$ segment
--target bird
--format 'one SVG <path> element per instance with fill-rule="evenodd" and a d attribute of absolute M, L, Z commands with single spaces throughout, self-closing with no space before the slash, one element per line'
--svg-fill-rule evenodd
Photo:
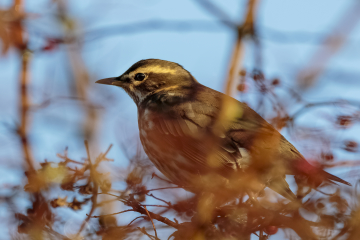
<path fill-rule="evenodd" d="M 199 83 L 190 72 L 177 63 L 158 59 L 146 59 L 138 61 L 120 76 L 98 80 L 96 83 L 116 86 L 124 89 L 136 104 L 138 112 L 138 123 L 140 139 L 144 150 L 155 167 L 172 182 L 193 192 L 201 191 L 202 187 L 208 189 L 226 189 L 226 184 L 233 182 L 235 186 L 245 185 L 242 189 L 260 192 L 253 183 L 259 183 L 262 189 L 268 187 L 288 199 L 296 200 L 297 196 L 292 192 L 285 178 L 288 174 L 306 178 L 311 183 L 318 187 L 322 182 L 350 184 L 342 179 L 308 163 L 301 153 L 270 124 L 262 117 L 245 103 L 239 101 L 227 95 L 207 87 Z"/>

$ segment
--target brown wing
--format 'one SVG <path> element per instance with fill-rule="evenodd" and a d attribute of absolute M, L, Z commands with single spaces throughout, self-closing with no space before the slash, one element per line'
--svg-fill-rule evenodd
<path fill-rule="evenodd" d="M 275 130 L 260 116 L 246 105 L 232 98 L 208 88 L 204 87 L 196 92 L 197 96 L 186 99 L 182 96 L 177 98 L 174 94 L 160 94 L 151 100 L 147 108 L 152 109 L 151 105 L 154 104 L 154 113 L 152 118 L 161 137 L 159 137 L 163 144 L 178 148 L 187 159 L 208 169 L 216 168 L 227 175 L 229 170 L 236 170 L 243 165 L 247 163 L 248 159 L 244 160 L 241 155 L 240 149 L 252 150 L 253 142 L 257 140 L 262 140 L 264 136 L 279 138 L 281 135 Z M 267 141 L 261 141 L 264 142 L 263 147 L 271 149 Z M 223 101 L 226 108 L 225 113 L 222 107 Z M 263 152 L 260 147 L 257 152 Z"/>
<path fill-rule="evenodd" d="M 154 112 L 152 119 L 156 126 L 156 134 L 162 143 L 161 145 L 171 148 L 177 148 L 185 159 L 193 164 L 184 164 L 182 167 L 194 172 L 205 173 L 213 170 L 226 177 L 230 177 L 231 174 L 238 171 L 242 168 L 247 168 L 249 164 L 250 155 L 258 153 L 259 158 L 265 149 L 273 149 L 263 137 L 279 139 L 281 136 L 278 132 L 255 112 L 249 108 L 246 104 L 241 103 L 234 99 L 208 88 L 204 88 L 195 98 L 183 100 L 175 104 L 171 104 L 161 97 L 157 97 L 158 101 L 152 101 L 156 106 L 158 113 Z M 284 171 L 274 175 L 280 181 L 274 180 L 270 185 L 268 174 L 264 175 L 262 180 L 269 183 L 270 187 L 282 195 L 291 199 L 294 198 L 284 178 Z M 222 105 L 223 98 L 226 98 L 224 105 L 229 108 L 223 111 Z M 264 157 L 264 166 L 269 163 L 268 158 Z M 259 148 L 253 148 L 253 144 L 258 141 Z M 251 163 L 253 159 L 251 155 Z"/>
<path fill-rule="evenodd" d="M 206 123 L 211 123 L 212 119 L 208 116 L 194 113 L 194 115 L 190 118 L 186 115 L 180 115 L 176 118 L 172 117 L 157 117 L 153 120 L 156 126 L 157 133 L 163 144 L 171 148 L 175 148 L 180 152 L 183 157 L 192 162 L 196 167 L 195 171 L 206 172 L 215 170 L 220 172 L 224 175 L 228 175 L 230 171 L 233 171 L 237 169 L 237 163 L 241 157 L 240 153 L 236 145 L 228 138 L 223 138 L 217 137 L 211 133 L 209 127 Z"/>

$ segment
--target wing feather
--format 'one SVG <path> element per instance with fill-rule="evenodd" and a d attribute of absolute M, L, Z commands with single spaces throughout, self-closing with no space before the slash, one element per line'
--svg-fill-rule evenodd
<path fill-rule="evenodd" d="M 187 103 L 185 110 L 181 109 L 177 111 L 178 115 L 173 113 L 166 118 L 157 116 L 154 121 L 157 126 L 158 134 L 162 134 L 161 138 L 168 144 L 179 149 L 184 157 L 209 170 L 215 167 L 221 172 L 227 173 L 229 171 L 235 171 L 237 164 L 237 162 L 241 156 L 238 148 L 230 138 L 221 138 L 214 135 L 211 129 L 211 124 L 214 123 L 214 118 L 209 113 L 209 108 L 206 115 L 203 111 L 195 111 L 196 107 L 192 107 L 191 103 Z M 211 157 L 212 162 L 209 164 L 209 158 L 210 154 L 216 157 Z M 209 147 L 209 144 L 216 144 L 212 147 Z"/>

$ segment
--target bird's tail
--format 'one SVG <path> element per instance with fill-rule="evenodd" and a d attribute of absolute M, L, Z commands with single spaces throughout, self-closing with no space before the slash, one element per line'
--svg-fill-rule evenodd
<path fill-rule="evenodd" d="M 301 160 L 303 161 L 298 161 L 296 165 L 295 163 L 294 166 L 297 171 L 300 175 L 304 175 L 308 177 L 314 184 L 316 186 L 320 185 L 323 181 L 326 181 L 334 183 L 335 182 L 337 182 L 350 186 L 352 185 L 348 182 L 319 168 L 314 166 L 309 163 L 304 159 Z"/>
<path fill-rule="evenodd" d="M 353 186 L 350 183 L 340 178 L 325 171 L 322 171 L 322 174 L 324 178 L 328 181 L 333 182 L 338 182 L 349 186 Z"/>

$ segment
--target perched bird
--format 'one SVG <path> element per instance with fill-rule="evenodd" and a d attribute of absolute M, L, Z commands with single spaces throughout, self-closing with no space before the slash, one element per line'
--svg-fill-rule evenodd
<path fill-rule="evenodd" d="M 269 187 L 283 196 L 292 200 L 296 199 L 285 179 L 285 175 L 293 175 L 305 177 L 308 181 L 316 186 L 325 181 L 330 182 L 338 182 L 349 185 L 349 183 L 316 167 L 309 164 L 293 145 L 257 113 L 245 104 L 201 84 L 186 70 L 180 65 L 176 63 L 157 59 L 149 59 L 139 61 L 130 67 L 125 73 L 118 77 L 102 79 L 95 83 L 113 85 L 123 88 L 136 103 L 138 110 L 138 123 L 141 142 L 145 151 L 149 158 L 162 173 L 173 182 L 190 190 L 201 189 L 201 185 L 222 187 L 223 182 L 234 182 L 238 179 L 243 179 L 242 184 L 252 185 L 250 179 L 256 179 L 265 187 Z"/>

